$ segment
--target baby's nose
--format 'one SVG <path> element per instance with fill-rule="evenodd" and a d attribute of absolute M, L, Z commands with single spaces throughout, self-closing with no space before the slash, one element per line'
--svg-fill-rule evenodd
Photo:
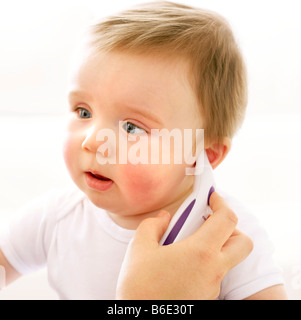
<path fill-rule="evenodd" d="M 82 144 L 82 149 L 86 151 L 95 152 L 96 152 L 97 148 L 98 148 L 96 139 L 96 135 L 97 131 L 95 126 L 90 126 L 92 127 L 87 128 L 84 133 L 84 138 Z"/>
<path fill-rule="evenodd" d="M 111 156 L 115 153 L 114 148 L 116 148 L 116 142 L 115 144 L 116 139 L 114 130 L 107 128 L 100 128 L 96 126 L 92 126 L 85 131 L 85 135 L 84 139 L 82 143 L 82 149 L 93 153 L 105 158 Z"/>

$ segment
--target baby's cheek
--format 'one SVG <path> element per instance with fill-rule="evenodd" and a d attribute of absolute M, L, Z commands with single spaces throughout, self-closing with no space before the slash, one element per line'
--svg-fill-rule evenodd
<path fill-rule="evenodd" d="M 64 139 L 63 146 L 63 157 L 66 165 L 68 169 L 69 169 L 72 163 L 73 154 L 72 149 L 72 141 L 69 137 L 65 137 Z"/>
<path fill-rule="evenodd" d="M 64 138 L 63 147 L 63 156 L 65 164 L 72 177 L 74 173 L 74 172 L 77 168 L 77 158 L 79 157 L 75 156 L 78 154 L 77 149 L 72 136 L 67 136 L 67 134 Z"/>
<path fill-rule="evenodd" d="M 149 165 L 137 165 L 127 164 L 123 169 L 122 177 L 124 177 L 123 182 L 124 192 L 130 203 L 137 205 L 142 205 L 145 207 L 151 204 L 153 204 L 159 200 L 160 191 L 162 187 L 162 176 L 158 170 L 157 171 Z"/>

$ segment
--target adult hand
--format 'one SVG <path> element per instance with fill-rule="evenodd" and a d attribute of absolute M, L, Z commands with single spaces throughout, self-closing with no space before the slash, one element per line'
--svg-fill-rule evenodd
<path fill-rule="evenodd" d="M 187 299 L 215 299 L 219 296 L 221 282 L 228 271 L 246 258 L 252 250 L 253 246 L 252 241 L 245 235 L 236 229 L 237 217 L 215 191 L 210 197 L 210 206 L 213 212 L 212 216 L 205 222 L 197 232 L 185 239 L 167 246 L 160 246 L 158 243 L 163 235 L 170 221 L 170 215 L 162 210 L 157 217 L 144 220 L 139 226 L 133 240 L 129 246 L 118 279 L 116 299 L 145 299 L 149 300 L 158 299 L 178 300 Z"/>

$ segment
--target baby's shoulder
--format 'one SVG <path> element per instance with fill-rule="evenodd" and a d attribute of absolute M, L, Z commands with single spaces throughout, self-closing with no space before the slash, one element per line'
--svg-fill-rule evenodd
<path fill-rule="evenodd" d="M 54 219 L 57 222 L 73 212 L 78 206 L 82 206 L 83 201 L 87 198 L 85 194 L 78 189 L 74 187 L 68 187 L 64 188 L 55 189 L 51 190 L 43 196 L 47 199 L 44 203 L 47 207 L 45 208 Z"/>
<path fill-rule="evenodd" d="M 64 188 L 52 189 L 33 199 L 26 203 L 19 211 L 16 215 L 12 222 L 13 223 L 17 221 L 29 221 L 45 225 L 52 226 L 56 224 L 65 217 L 74 212 L 78 207 L 82 207 L 84 200 L 88 197 L 78 189 L 74 187 L 66 187 Z"/>

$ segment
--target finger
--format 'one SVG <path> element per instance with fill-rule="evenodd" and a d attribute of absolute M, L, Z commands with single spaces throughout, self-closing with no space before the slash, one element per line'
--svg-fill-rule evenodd
<path fill-rule="evenodd" d="M 141 245 L 154 244 L 158 245 L 158 243 L 162 237 L 167 228 L 171 218 L 170 214 L 167 211 L 161 210 L 156 217 L 143 220 L 138 227 L 135 234 L 135 238 Z"/>
<path fill-rule="evenodd" d="M 212 248 L 221 249 L 222 247 L 232 234 L 234 231 L 238 221 L 237 217 L 233 211 L 229 208 L 223 198 L 219 196 L 215 191 L 211 196 L 210 201 L 210 205 L 213 212 L 209 219 L 207 219 L 200 229 L 196 233 L 199 241 L 203 241 L 208 244 Z"/>
<path fill-rule="evenodd" d="M 253 249 L 253 243 L 251 239 L 247 236 L 236 229 L 233 234 L 224 245 L 221 250 L 224 257 L 225 264 L 227 265 L 228 269 L 229 270 L 247 258 L 252 251 Z"/>
<path fill-rule="evenodd" d="M 223 207 L 228 207 L 224 199 L 223 199 L 215 190 L 211 195 L 209 199 L 209 204 L 213 213 L 219 210 L 225 208 Z"/>

